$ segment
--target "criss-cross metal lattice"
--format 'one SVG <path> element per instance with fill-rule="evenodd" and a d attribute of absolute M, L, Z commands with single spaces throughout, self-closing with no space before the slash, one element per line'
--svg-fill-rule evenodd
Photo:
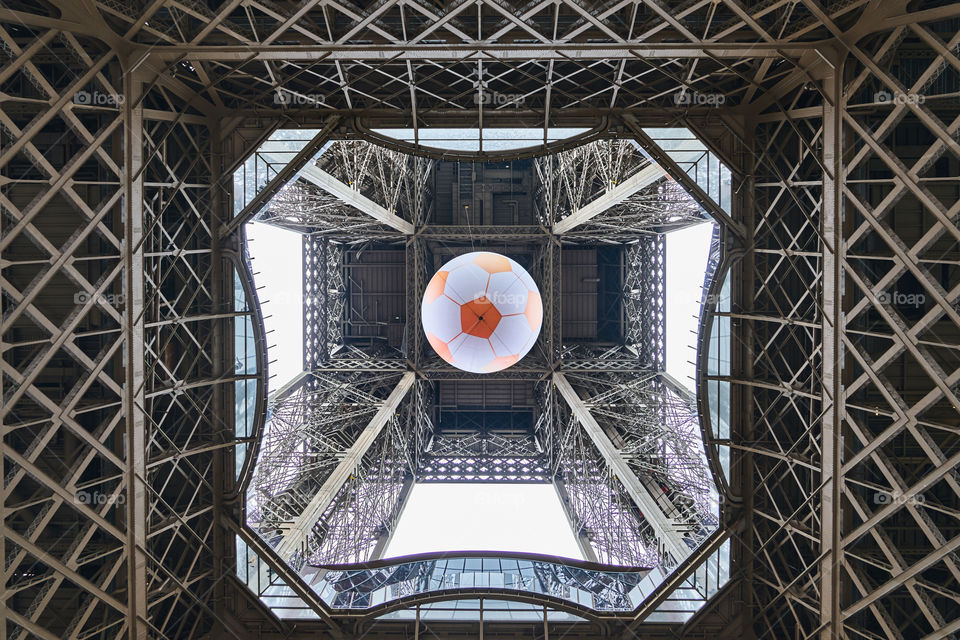
<path fill-rule="evenodd" d="M 233 583 L 236 474 L 253 439 L 233 425 L 241 388 L 265 389 L 263 368 L 235 368 L 234 327 L 259 316 L 249 282 L 244 306 L 230 299 L 245 271 L 235 238 L 219 235 L 232 218 L 230 175 L 275 126 L 322 126 L 347 113 L 336 135 L 375 138 L 387 146 L 441 156 L 423 135 L 430 127 L 540 127 L 544 140 L 513 156 L 543 154 L 604 136 L 631 135 L 625 114 L 652 126 L 683 123 L 715 146 L 739 177 L 732 215 L 744 230 L 717 273 L 729 274 L 731 309 L 714 315 L 729 320 L 733 341 L 729 373 L 701 383 L 729 384 L 733 428 L 712 446 L 729 446 L 728 500 L 745 525 L 732 541 L 735 583 L 679 633 L 691 636 L 940 638 L 960 631 L 957 511 L 957 241 L 957 5 L 944 2 L 633 2 L 597 5 L 566 0 L 522 6 L 501 2 L 431 4 L 393 0 L 368 6 L 339 2 L 50 2 L 5 1 L 0 9 L 0 166 L 3 436 L 5 604 L 0 613 L 7 637 L 271 637 L 337 636 L 340 626 L 329 618 L 286 627 L 252 604 Z M 390 370 L 395 361 L 370 362 L 350 351 L 336 371 Z M 573 637 L 597 637 L 611 628 L 584 623 L 562 628 Z M 372 638 L 405 624 L 386 620 L 354 629 Z M 384 128 L 413 129 L 413 142 L 399 142 L 372 132 Z M 552 142 L 551 128 L 586 128 L 574 141 Z M 570 371 L 596 367 L 594 356 L 563 363 Z M 594 487 L 612 481 L 591 469 Z"/>

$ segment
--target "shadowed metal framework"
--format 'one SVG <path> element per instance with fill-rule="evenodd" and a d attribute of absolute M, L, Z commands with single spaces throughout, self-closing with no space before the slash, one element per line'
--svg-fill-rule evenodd
<path fill-rule="evenodd" d="M 942 638 L 960 631 L 957 445 L 960 266 L 958 212 L 960 6 L 946 1 L 613 2 L 454 3 L 231 0 L 211 3 L 165 0 L 143 3 L 4 0 L 0 8 L 0 170 L 2 329 L 4 602 L 1 632 L 12 638 L 391 637 L 414 634 L 414 621 L 332 618 L 327 610 L 297 626 L 273 616 L 235 579 L 241 508 L 265 408 L 264 335 L 236 230 L 247 213 L 234 208 L 233 172 L 278 127 L 318 128 L 331 140 L 364 140 L 432 160 L 535 158 L 610 138 L 634 138 L 728 231 L 704 326 L 730 332 L 730 357 L 712 371 L 704 348 L 700 354 L 701 419 L 711 389 L 729 402 L 730 422 L 710 425 L 725 505 L 723 529 L 731 533 L 732 580 L 682 627 L 645 621 L 663 589 L 624 621 L 478 623 L 486 638 L 523 634 L 581 637 Z M 729 215 L 643 141 L 644 127 L 674 125 L 692 128 L 733 171 L 735 195 Z M 439 151 L 420 141 L 421 132 L 442 126 L 539 128 L 544 139 L 522 151 L 499 152 L 485 138 L 481 153 Z M 477 637 L 477 623 L 430 622 L 430 632 L 440 637 Z M 246 206 L 257 211 L 289 177 L 268 183 Z M 375 134 L 381 128 L 413 129 L 413 143 Z M 339 258 L 317 237 L 314 267 Z M 573 140 L 551 141 L 551 128 L 587 129 Z M 311 148 L 289 166 L 294 173 L 316 154 Z M 416 250 L 405 252 L 413 270 L 426 269 Z M 729 288 L 729 308 L 717 308 L 722 282 Z M 312 342 L 318 363 L 331 344 Z"/>

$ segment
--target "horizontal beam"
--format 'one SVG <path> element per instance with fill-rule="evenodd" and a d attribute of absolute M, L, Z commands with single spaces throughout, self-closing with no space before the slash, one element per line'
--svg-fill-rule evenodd
<path fill-rule="evenodd" d="M 379 222 L 395 229 L 406 235 L 413 235 L 414 227 L 412 223 L 403 219 L 372 200 L 346 185 L 341 181 L 312 164 L 308 164 L 299 171 L 298 176 L 304 179 L 345 203 L 372 217 Z M 268 153 L 261 153 L 268 161 L 280 163 L 281 161 Z"/>
<path fill-rule="evenodd" d="M 644 518 L 651 526 L 667 552 L 680 564 L 691 552 L 682 536 L 675 528 L 673 523 L 664 513 L 592 415 L 585 404 L 562 373 L 554 373 L 552 378 L 556 387 L 564 398 L 575 416 L 616 476 L 642 513 Z"/>
<path fill-rule="evenodd" d="M 426 62 L 455 61 L 495 61 L 555 60 L 559 61 L 651 58 L 655 59 L 676 58 L 773 58 L 796 57 L 818 48 L 816 43 L 776 42 L 772 43 L 736 43 L 716 44 L 694 43 L 614 43 L 607 45 L 596 43 L 549 43 L 541 45 L 514 45 L 494 43 L 427 45 L 421 44 L 341 45 L 330 44 L 281 46 L 265 45 L 221 46 L 214 48 L 207 45 L 180 45 L 152 48 L 152 55 L 163 61 L 172 61 L 187 58 L 193 61 L 204 61 L 208 60 L 246 62 L 257 60 L 320 62 L 354 62 L 364 60 L 388 62 L 422 61 Z"/>
<path fill-rule="evenodd" d="M 654 163 L 646 167 L 587 204 L 553 225 L 553 233 L 559 235 L 565 233 L 578 226 L 587 222 L 601 213 L 622 202 L 639 191 L 666 175 L 663 168 Z"/>

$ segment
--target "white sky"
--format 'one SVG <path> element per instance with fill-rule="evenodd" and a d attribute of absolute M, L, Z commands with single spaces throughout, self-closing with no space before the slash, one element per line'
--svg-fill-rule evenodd
<path fill-rule="evenodd" d="M 386 557 L 438 551 L 478 550 L 531 552 L 583 559 L 556 492 L 551 484 L 431 484 L 414 486 L 393 538 L 386 552 Z"/>
<path fill-rule="evenodd" d="M 415 486 L 387 553 L 392 556 L 443 550 L 499 550 L 526 551 L 577 558 L 582 558 L 555 491 L 551 485 L 519 485 L 429 484 Z M 271 392 L 279 388 L 302 370 L 302 235 L 260 223 L 249 223 L 247 228 L 255 280 L 263 307 L 267 335 Z M 701 291 L 713 225 L 706 223 L 667 235 L 667 372 L 693 390 L 695 349 Z"/>
<path fill-rule="evenodd" d="M 672 376 L 694 392 L 694 385 L 697 333 L 699 322 L 701 293 L 709 252 L 714 223 L 706 223 L 667 234 L 666 260 L 667 286 L 666 315 L 666 371 Z"/>
<path fill-rule="evenodd" d="M 303 313 L 302 290 L 302 234 L 261 223 L 252 222 L 246 225 L 253 271 L 264 316 L 269 316 L 264 321 L 267 336 L 270 381 L 268 386 L 271 392 L 281 387 L 303 369 L 303 340 L 302 323 Z"/>

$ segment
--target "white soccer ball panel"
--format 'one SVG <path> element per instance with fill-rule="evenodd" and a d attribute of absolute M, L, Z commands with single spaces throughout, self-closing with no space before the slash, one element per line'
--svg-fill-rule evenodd
<path fill-rule="evenodd" d="M 529 323 L 524 315 L 517 315 L 503 317 L 498 325 L 491 338 L 496 338 L 508 351 L 499 355 L 519 354 L 520 352 L 530 339 L 532 332 Z"/>
<path fill-rule="evenodd" d="M 487 293 L 487 297 L 502 315 L 509 315 L 523 312 L 526 306 L 528 289 L 517 276 L 515 272 L 496 273 L 491 275 Z"/>
<path fill-rule="evenodd" d="M 457 340 L 457 346 L 451 349 L 455 361 L 453 364 L 459 368 L 470 372 L 481 373 L 484 369 L 496 356 L 489 340 L 469 335 L 465 335 L 462 340 Z"/>
<path fill-rule="evenodd" d="M 452 270 L 447 277 L 444 293 L 461 305 L 486 295 L 487 286 L 490 274 L 476 264 L 465 264 Z"/>
<path fill-rule="evenodd" d="M 461 333 L 460 312 L 460 306 L 445 295 L 441 295 L 431 303 L 424 305 L 422 309 L 423 321 L 425 325 L 430 327 L 429 331 L 443 341 L 448 342 Z"/>

